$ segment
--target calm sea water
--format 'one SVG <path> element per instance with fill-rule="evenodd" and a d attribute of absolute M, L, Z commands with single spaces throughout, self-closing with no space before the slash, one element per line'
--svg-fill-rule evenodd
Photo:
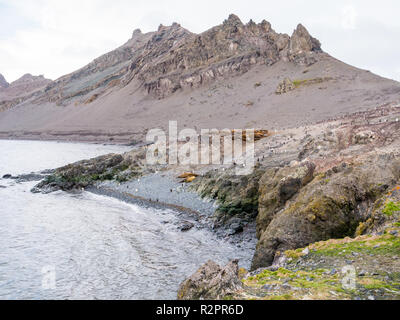
<path fill-rule="evenodd" d="M 210 231 L 193 229 L 185 234 L 177 230 L 178 217 L 175 211 L 140 207 L 109 198 L 85 192 L 74 194 L 59 192 L 47 195 L 33 194 L 29 190 L 38 182 L 17 183 L 12 180 L 1 179 L 4 174 L 24 174 L 58 167 L 72 162 L 113 152 L 120 153 L 127 151 L 127 147 L 50 142 L 11 141 L 0 141 L 0 294 L 0 299 L 175 299 L 179 283 L 192 273 L 202 264 L 210 259 L 220 263 L 225 263 L 234 258 L 240 258 L 246 268 L 250 262 L 250 252 L 217 238 Z"/>

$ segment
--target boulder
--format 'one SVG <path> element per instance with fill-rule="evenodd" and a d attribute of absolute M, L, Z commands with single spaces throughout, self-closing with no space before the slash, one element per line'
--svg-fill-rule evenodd
<path fill-rule="evenodd" d="M 239 277 L 239 273 L 238 260 L 233 260 L 224 267 L 220 266 L 213 261 L 209 261 L 205 264 L 195 273 L 181 284 L 179 288 L 178 295 L 178 300 L 219 300 L 241 289 L 242 286 Z"/>
<path fill-rule="evenodd" d="M 283 94 L 292 91 L 296 88 L 293 82 L 293 81 L 288 78 L 285 78 L 278 86 L 276 90 L 276 94 Z"/>
<path fill-rule="evenodd" d="M 189 231 L 190 230 L 194 227 L 194 224 L 191 222 L 187 221 L 183 221 L 179 226 L 180 227 L 178 227 L 180 231 L 185 232 Z"/>

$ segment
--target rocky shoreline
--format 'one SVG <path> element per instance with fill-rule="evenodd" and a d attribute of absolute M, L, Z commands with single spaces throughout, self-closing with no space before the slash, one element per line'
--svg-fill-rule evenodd
<path fill-rule="evenodd" d="M 251 243 L 251 234 L 256 235 L 258 240 L 250 272 L 238 269 L 236 261 L 223 268 L 209 262 L 183 284 L 177 296 L 181 299 L 400 299 L 399 237 L 400 227 L 400 105 L 393 103 L 371 110 L 305 127 L 278 131 L 256 142 L 255 153 L 257 163 L 253 173 L 247 176 L 235 176 L 235 166 L 225 167 L 206 166 L 190 167 L 168 166 L 147 166 L 145 159 L 145 148 L 139 148 L 123 155 L 109 155 L 76 163 L 56 170 L 35 188 L 34 192 L 65 191 L 87 189 L 131 201 L 146 201 L 153 204 L 184 208 L 194 216 L 183 229 L 202 224 L 212 229 L 219 235 Z M 343 287 L 341 271 L 347 267 L 354 268 L 356 286 L 351 289 Z M 190 181 L 178 178 L 185 172 L 196 172 Z"/>
<path fill-rule="evenodd" d="M 194 203 L 189 200 L 195 195 L 191 191 L 183 189 L 178 191 L 174 190 L 170 193 L 170 198 L 166 200 L 162 200 L 144 196 L 123 190 L 127 188 L 126 184 L 115 184 L 111 182 L 105 182 L 93 187 L 86 188 L 85 191 L 100 195 L 112 197 L 121 201 L 142 206 L 143 207 L 149 207 L 159 209 L 172 209 L 177 215 L 181 221 L 177 227 L 180 231 L 185 232 L 193 228 L 203 229 L 204 228 L 210 230 L 219 237 L 224 239 L 230 242 L 247 248 L 251 251 L 255 251 L 256 241 L 256 223 L 248 223 L 243 227 L 237 227 L 229 225 L 224 228 L 216 228 L 213 222 L 210 218 L 215 210 L 214 204 L 208 200 L 204 201 L 205 205 L 202 206 L 208 208 L 209 213 L 199 210 L 200 208 Z M 135 181 L 135 185 L 151 188 L 156 192 L 157 186 L 152 185 L 145 182 L 144 183 Z M 203 200 L 199 196 L 196 201 L 200 204 Z M 182 200 L 182 196 L 189 199 Z M 169 180 L 173 185 L 175 181 Z"/>

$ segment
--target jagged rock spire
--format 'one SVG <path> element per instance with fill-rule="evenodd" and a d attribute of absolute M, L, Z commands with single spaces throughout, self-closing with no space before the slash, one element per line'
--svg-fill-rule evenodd
<path fill-rule="evenodd" d="M 316 39 L 312 37 L 311 36 L 306 28 L 301 24 L 299 24 L 293 34 L 291 38 L 290 48 L 293 53 L 304 52 L 317 51 L 321 51 L 321 43 Z"/>

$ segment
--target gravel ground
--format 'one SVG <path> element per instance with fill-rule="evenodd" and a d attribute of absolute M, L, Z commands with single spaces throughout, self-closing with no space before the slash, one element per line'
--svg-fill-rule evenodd
<path fill-rule="evenodd" d="M 124 183 L 111 182 L 109 181 L 101 183 L 99 187 L 113 190 L 124 193 L 128 193 L 136 197 L 143 198 L 151 202 L 160 203 L 174 207 L 181 207 L 186 208 L 198 213 L 202 216 L 210 217 L 214 213 L 217 207 L 216 203 L 207 199 L 203 199 L 196 193 L 189 190 L 189 185 L 181 184 L 179 181 L 170 171 L 166 173 L 157 173 L 142 177 L 138 179 Z"/>

